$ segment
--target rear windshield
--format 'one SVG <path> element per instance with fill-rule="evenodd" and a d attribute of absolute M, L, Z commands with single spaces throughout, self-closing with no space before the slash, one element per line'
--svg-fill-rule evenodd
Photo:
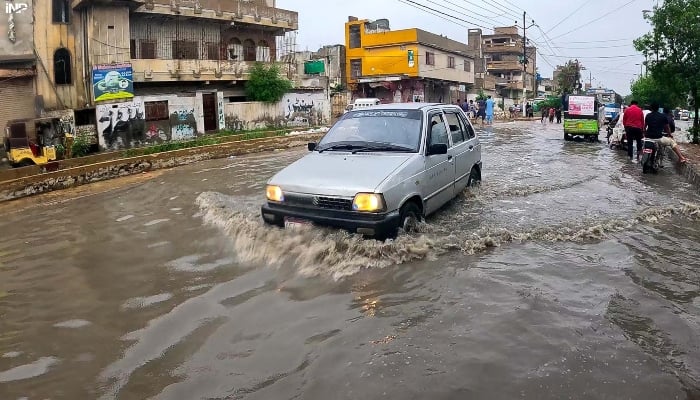
<path fill-rule="evenodd" d="M 419 151 L 423 113 L 419 110 L 387 110 L 369 109 L 367 110 L 358 110 L 347 113 L 329 131 L 319 143 L 319 147 L 324 147 L 343 142 L 362 142 L 370 144 L 389 144 L 404 147 L 414 152 Z"/>

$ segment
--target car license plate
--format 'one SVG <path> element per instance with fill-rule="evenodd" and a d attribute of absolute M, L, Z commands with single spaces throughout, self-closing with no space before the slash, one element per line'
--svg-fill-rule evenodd
<path fill-rule="evenodd" d="M 295 230 L 296 229 L 300 229 L 304 227 L 308 226 L 311 224 L 309 221 L 301 219 L 295 218 L 285 218 L 285 229 Z"/>
<path fill-rule="evenodd" d="M 643 153 L 646 154 L 650 154 L 654 151 L 652 150 L 654 149 L 647 148 L 643 149 Z"/>

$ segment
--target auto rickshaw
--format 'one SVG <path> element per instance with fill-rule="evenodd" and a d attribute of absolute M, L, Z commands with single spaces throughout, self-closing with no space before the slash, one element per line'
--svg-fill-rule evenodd
<path fill-rule="evenodd" d="M 64 132 L 63 125 L 59 118 L 39 118 L 35 119 L 25 119 L 9 121 L 5 129 L 4 145 L 8 160 L 12 167 L 23 167 L 33 165 L 46 165 L 58 159 L 58 145 L 69 150 L 73 139 L 71 134 Z"/>

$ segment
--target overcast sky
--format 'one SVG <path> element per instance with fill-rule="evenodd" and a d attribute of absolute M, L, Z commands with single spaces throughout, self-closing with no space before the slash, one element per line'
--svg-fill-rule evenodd
<path fill-rule="evenodd" d="M 277 7 L 297 11 L 299 15 L 298 50 L 316 50 L 324 44 L 344 44 L 344 25 L 349 15 L 373 20 L 383 18 L 388 18 L 392 29 L 419 28 L 467 43 L 467 28 L 479 27 L 489 34 L 493 27 L 513 25 L 517 14 L 518 25 L 522 27 L 522 12 L 527 11 L 527 26 L 534 20 L 537 25 L 528 29 L 527 37 L 534 40 L 538 49 L 537 66 L 542 77 L 551 77 L 553 67 L 570 59 L 578 58 L 587 69 L 583 74 L 587 83 L 591 75 L 593 86 L 610 87 L 622 95 L 629 94 L 629 82 L 639 75 L 643 57 L 636 52 L 632 44 L 633 39 L 649 31 L 650 27 L 641 14 L 643 9 L 650 9 L 658 0 L 431 0 L 327 0 L 319 2 L 308 0 L 277 0 Z M 428 6 L 436 11 L 415 8 L 411 3 Z"/>

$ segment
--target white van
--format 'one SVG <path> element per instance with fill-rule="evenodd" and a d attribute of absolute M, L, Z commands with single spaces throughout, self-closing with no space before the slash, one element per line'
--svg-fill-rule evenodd
<path fill-rule="evenodd" d="M 346 112 L 349 111 L 356 109 L 360 109 L 369 107 L 381 104 L 381 101 L 377 98 L 359 98 L 361 99 L 356 99 L 354 103 L 350 105 L 346 108 Z"/>

